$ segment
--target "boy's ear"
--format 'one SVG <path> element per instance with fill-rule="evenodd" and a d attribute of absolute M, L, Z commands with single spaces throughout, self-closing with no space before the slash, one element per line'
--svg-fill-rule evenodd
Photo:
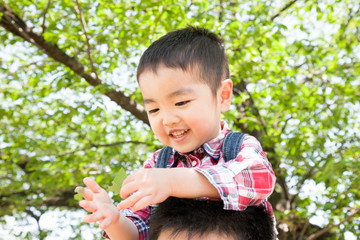
<path fill-rule="evenodd" d="M 225 112 L 230 108 L 232 95 L 233 83 L 231 79 L 224 79 L 226 80 L 222 81 L 219 94 L 221 101 L 221 112 Z"/>

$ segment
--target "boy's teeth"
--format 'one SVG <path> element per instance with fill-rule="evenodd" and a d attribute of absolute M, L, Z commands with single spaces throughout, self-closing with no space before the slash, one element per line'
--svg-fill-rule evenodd
<path fill-rule="evenodd" d="M 176 132 L 175 132 L 171 134 L 175 137 L 179 137 L 185 134 L 187 131 L 183 130 L 184 131 Z"/>

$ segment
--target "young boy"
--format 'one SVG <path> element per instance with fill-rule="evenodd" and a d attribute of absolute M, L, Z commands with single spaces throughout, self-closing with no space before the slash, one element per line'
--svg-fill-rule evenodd
<path fill-rule="evenodd" d="M 229 161 L 224 161 L 222 146 L 225 137 L 230 131 L 226 123 L 221 120 L 221 114 L 230 108 L 233 84 L 229 77 L 228 62 L 222 40 L 216 35 L 203 28 L 188 27 L 167 34 L 156 41 L 146 50 L 140 60 L 137 72 L 137 78 L 152 130 L 160 141 L 174 150 L 166 168 L 154 168 L 160 151 L 156 151 L 144 164 L 144 168 L 132 173 L 124 182 L 119 194 L 124 200 L 115 207 L 105 191 L 90 178 L 85 178 L 84 183 L 89 187 L 84 190 L 84 201 L 79 202 L 81 207 L 93 213 L 84 218 L 85 222 L 100 222 L 100 226 L 112 240 L 121 239 L 148 239 L 149 229 L 150 205 L 161 203 L 169 197 L 217 199 L 222 200 L 224 209 L 243 210 L 252 205 L 265 205 L 272 214 L 271 206 L 266 199 L 273 191 L 275 180 L 274 173 L 259 142 L 252 136 L 246 136 L 237 157 Z"/>
<path fill-rule="evenodd" d="M 224 210 L 221 201 L 185 199 L 170 197 L 152 210 L 150 225 L 150 240 L 196 240 L 200 239 L 213 240 L 271 240 L 275 239 L 275 234 L 273 226 L 273 220 L 269 212 L 265 209 L 263 205 L 255 206 L 250 206 L 243 211 L 228 210 Z"/>

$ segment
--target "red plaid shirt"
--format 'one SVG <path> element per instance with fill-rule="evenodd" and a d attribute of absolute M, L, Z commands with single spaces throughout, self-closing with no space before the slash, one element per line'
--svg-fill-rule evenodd
<path fill-rule="evenodd" d="M 226 123 L 221 122 L 222 130 L 216 138 L 210 141 L 205 143 L 198 149 L 189 154 L 184 154 L 177 152 L 169 160 L 168 167 L 187 168 L 193 168 L 205 176 L 213 186 L 217 189 L 224 204 L 224 209 L 237 210 L 244 210 L 247 206 L 265 204 L 273 216 L 271 205 L 266 200 L 273 190 L 275 185 L 275 175 L 271 166 L 258 140 L 250 135 L 245 136 L 241 149 L 238 155 L 235 159 L 225 162 L 223 156 L 221 148 L 225 137 L 230 131 Z M 149 239 L 149 228 L 150 208 L 148 207 L 139 211 L 133 212 L 130 210 L 123 210 L 122 213 L 133 221 L 139 230 L 139 235 L 141 240 Z M 144 168 L 153 168 L 160 151 L 156 151 L 144 164 Z"/>

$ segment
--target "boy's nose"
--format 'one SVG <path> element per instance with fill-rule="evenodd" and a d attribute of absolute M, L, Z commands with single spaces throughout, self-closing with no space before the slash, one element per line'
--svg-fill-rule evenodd
<path fill-rule="evenodd" d="M 168 126 L 172 126 L 177 123 L 178 123 L 179 119 L 177 115 L 169 111 L 165 113 L 164 112 L 163 119 L 163 125 Z"/>

